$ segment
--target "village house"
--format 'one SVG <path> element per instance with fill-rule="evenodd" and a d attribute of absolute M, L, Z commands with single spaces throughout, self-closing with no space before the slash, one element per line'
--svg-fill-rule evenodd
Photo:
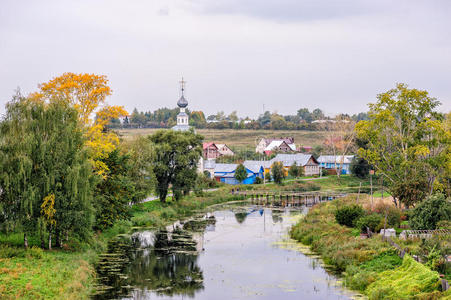
<path fill-rule="evenodd" d="M 342 166 L 341 174 L 350 174 L 350 165 L 354 157 L 354 155 L 323 155 L 318 158 L 318 162 L 320 163 L 320 167 L 325 169 L 328 170 L 332 170 L 337 173 L 340 168 L 340 164 Z"/>
<path fill-rule="evenodd" d="M 257 145 L 256 150 L 257 153 L 264 153 L 268 155 L 269 155 L 273 152 L 296 152 L 296 146 L 294 143 L 294 138 L 292 137 L 285 137 L 287 138 L 271 139 L 262 138 Z"/>
<path fill-rule="evenodd" d="M 283 165 L 287 173 L 289 169 L 295 162 L 297 166 L 302 166 L 304 169 L 304 175 L 307 176 L 319 175 L 319 162 L 312 156 L 314 155 L 297 153 L 295 154 L 277 154 L 274 158 L 270 160 L 271 166 L 275 162 L 281 162 Z"/>
<path fill-rule="evenodd" d="M 214 169 L 214 177 L 216 181 L 234 185 L 241 183 L 234 177 L 236 169 L 238 166 L 238 164 L 220 164 L 216 163 Z M 253 184 L 257 177 L 263 178 L 264 170 L 262 166 L 258 167 L 259 166 L 250 166 L 246 167 L 247 177 L 241 184 Z"/>
<path fill-rule="evenodd" d="M 234 154 L 234 152 L 225 144 L 216 144 L 216 148 L 217 147 L 219 152 L 221 156 L 233 156 Z"/>
<path fill-rule="evenodd" d="M 204 159 L 215 159 L 219 157 L 221 155 L 218 148 L 215 143 L 211 142 L 207 143 L 203 143 L 203 155 Z"/>
<path fill-rule="evenodd" d="M 213 142 L 209 142 L 207 143 L 203 143 L 203 157 L 206 159 L 215 159 L 221 156 L 233 156 L 234 152 L 225 144 L 217 144 Z"/>
<path fill-rule="evenodd" d="M 216 164 L 216 163 L 215 159 L 210 159 L 208 160 L 204 160 L 203 163 L 203 173 L 206 172 L 210 173 L 209 174 L 209 178 L 214 178 L 214 172 Z"/>
<path fill-rule="evenodd" d="M 271 161 L 269 160 L 266 161 L 262 160 L 257 161 L 255 160 L 245 160 L 243 163 L 246 167 L 251 166 L 253 165 L 258 167 L 259 166 L 263 167 L 264 173 L 265 174 L 270 173 L 271 165 Z"/>

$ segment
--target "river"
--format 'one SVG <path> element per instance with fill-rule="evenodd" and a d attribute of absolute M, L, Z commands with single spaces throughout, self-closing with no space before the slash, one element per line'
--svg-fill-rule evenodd
<path fill-rule="evenodd" d="M 108 253 L 103 256 L 97 268 L 99 278 L 102 283 L 99 287 L 94 299 L 279 299 L 349 299 L 357 297 L 353 293 L 342 288 L 336 277 L 325 269 L 318 258 L 299 250 L 299 245 L 288 238 L 288 229 L 301 218 L 307 209 L 271 208 L 264 208 L 242 203 L 238 205 L 223 205 L 182 225 L 177 224 L 160 231 L 139 231 L 130 236 L 120 237 L 110 244 Z"/>

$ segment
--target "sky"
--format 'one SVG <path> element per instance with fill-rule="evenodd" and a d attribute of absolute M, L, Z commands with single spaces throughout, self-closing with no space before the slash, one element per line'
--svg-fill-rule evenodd
<path fill-rule="evenodd" d="M 152 111 L 161 107 L 175 107 L 180 94 L 179 83 L 182 75 L 186 81 L 186 96 L 191 110 L 203 110 L 207 115 L 222 111 L 227 114 L 236 110 L 239 116 L 258 117 L 264 110 L 286 114 L 295 114 L 299 108 L 319 108 L 332 116 L 338 113 L 356 113 L 368 110 L 367 104 L 375 101 L 378 94 L 395 87 L 396 83 L 407 83 L 409 87 L 426 90 L 442 103 L 440 110 L 447 113 L 451 108 L 451 1 L 445 0 L 149 0 L 80 0 L 74 1 L 58 0 L 0 0 L 0 112 L 5 113 L 4 104 L 9 101 L 18 86 L 24 94 L 36 91 L 38 85 L 66 72 L 102 74 L 107 76 L 113 93 L 106 101 L 113 105 L 123 105 L 130 113 L 135 107 L 142 111 Z"/>

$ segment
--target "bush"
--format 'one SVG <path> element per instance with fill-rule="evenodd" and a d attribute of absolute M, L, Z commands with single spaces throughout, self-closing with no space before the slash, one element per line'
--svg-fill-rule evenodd
<path fill-rule="evenodd" d="M 353 205 L 349 206 L 346 206 L 338 209 L 335 213 L 335 218 L 337 222 L 341 225 L 346 225 L 344 226 L 352 227 L 355 225 L 355 221 L 364 215 L 364 211 L 362 207 L 357 205 Z"/>
<path fill-rule="evenodd" d="M 260 177 L 256 177 L 255 182 L 254 180 L 254 184 L 262 184 L 263 181 Z"/>
<path fill-rule="evenodd" d="M 359 178 L 363 179 L 367 178 L 370 170 L 370 166 L 366 160 L 362 158 L 354 157 L 352 161 L 351 160 L 350 168 L 351 174 Z"/>
<path fill-rule="evenodd" d="M 0 258 L 6 258 L 21 257 L 25 257 L 25 250 L 22 248 L 11 247 L 7 245 L 2 245 L 4 246 L 0 246 Z"/>
<path fill-rule="evenodd" d="M 417 229 L 431 230 L 436 229 L 437 223 L 441 221 L 451 221 L 451 203 L 450 199 L 445 199 L 445 196 L 442 194 L 436 194 L 429 197 L 418 205 L 413 211 L 409 220 L 409 223 L 412 229 Z"/>
<path fill-rule="evenodd" d="M 360 218 L 356 221 L 356 228 L 360 229 L 362 233 L 363 232 L 366 232 L 367 226 L 372 232 L 376 232 L 376 229 L 383 220 L 383 217 L 379 214 L 369 214 L 371 215 L 367 215 Z"/>
<path fill-rule="evenodd" d="M 373 210 L 383 216 L 385 219 L 385 213 L 387 210 L 387 226 L 390 227 L 399 227 L 401 220 L 402 211 L 392 205 L 387 204 L 383 203 L 378 203 Z M 382 227 L 383 229 L 383 225 L 382 223 Z"/>
<path fill-rule="evenodd" d="M 27 251 L 27 254 L 33 258 L 38 259 L 39 259 L 43 258 L 44 254 L 43 250 L 41 248 L 34 246 Z"/>

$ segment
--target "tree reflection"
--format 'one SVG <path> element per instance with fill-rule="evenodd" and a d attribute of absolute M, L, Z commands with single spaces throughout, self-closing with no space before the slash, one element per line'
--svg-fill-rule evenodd
<path fill-rule="evenodd" d="M 196 250 L 196 243 L 189 232 L 179 229 L 171 233 L 165 230 L 155 232 L 154 248 L 138 248 L 141 243 L 139 235 L 129 239 L 125 239 L 120 242 L 120 248 L 114 247 L 114 251 L 104 255 L 109 258 L 101 263 L 102 269 L 98 268 L 99 277 L 104 287 L 98 289 L 98 295 L 94 295 L 96 299 L 106 299 L 117 298 L 122 296 L 143 294 L 149 291 L 165 296 L 184 295 L 193 297 L 195 292 L 203 289 L 203 273 L 198 264 L 198 254 Z M 118 256 L 120 260 L 114 258 Z"/>
<path fill-rule="evenodd" d="M 283 220 L 281 213 L 274 211 L 272 211 L 272 217 L 273 223 L 275 223 L 282 222 Z"/>
<path fill-rule="evenodd" d="M 246 213 L 248 212 L 237 212 L 233 215 L 235 215 L 235 218 L 238 223 L 241 224 L 246 220 L 248 214 Z"/>

